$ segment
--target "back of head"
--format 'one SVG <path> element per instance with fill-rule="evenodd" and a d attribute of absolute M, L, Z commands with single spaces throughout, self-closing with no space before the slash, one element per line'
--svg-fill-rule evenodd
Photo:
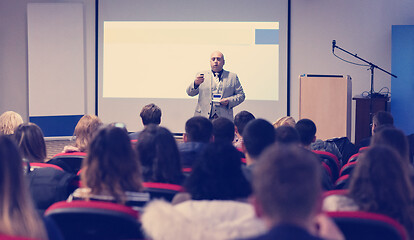
<path fill-rule="evenodd" d="M 102 124 L 102 122 L 97 116 L 93 115 L 84 115 L 78 122 L 76 126 L 74 132 L 75 137 L 76 135 L 76 147 L 80 150 L 78 151 L 85 152 L 87 149 L 88 145 L 91 140 L 93 136 Z"/>
<path fill-rule="evenodd" d="M 349 189 L 349 193 L 362 211 L 366 211 L 384 214 L 398 220 L 407 219 L 407 214 L 413 214 L 412 209 L 412 203 L 414 199 L 413 189 L 411 184 L 407 164 L 401 158 L 397 152 L 391 148 L 383 145 L 377 145 L 371 147 L 359 156 L 357 165 L 352 176 Z"/>
<path fill-rule="evenodd" d="M 321 192 L 321 171 L 320 162 L 315 154 L 308 150 L 295 145 L 287 145 L 276 143 L 266 150 L 261 156 L 258 163 L 253 172 L 253 190 L 257 200 L 260 204 L 263 210 L 263 214 L 273 221 L 289 222 L 293 223 L 307 219 L 312 215 L 317 205 Z"/>
<path fill-rule="evenodd" d="M 213 120 L 212 125 L 213 123 L 213 131 L 214 141 L 217 142 L 221 142 L 232 143 L 234 139 L 235 133 L 235 129 L 234 125 L 232 121 L 228 119 L 223 117 L 219 117 L 219 118 Z"/>
<path fill-rule="evenodd" d="M 237 127 L 238 134 L 239 133 L 242 137 L 245 126 L 250 122 L 250 121 L 255 119 L 255 116 L 251 113 L 247 111 L 242 111 L 235 115 L 234 122 L 235 127 Z"/>
<path fill-rule="evenodd" d="M 32 123 L 24 123 L 19 125 L 15 131 L 14 137 L 18 146 L 20 153 L 22 157 L 30 162 L 43 162 L 46 157 L 46 146 L 42 130 L 36 124 Z"/>
<path fill-rule="evenodd" d="M 377 127 L 383 125 L 392 125 L 394 124 L 394 120 L 392 115 L 391 114 L 391 113 L 384 111 L 379 111 L 373 115 L 373 119 L 372 120 L 373 122 Z"/>
<path fill-rule="evenodd" d="M 308 119 L 301 119 L 296 123 L 295 127 L 299 134 L 301 144 L 305 146 L 309 146 L 311 144 L 315 137 L 316 131 L 317 131 L 315 123 L 312 120 Z"/>
<path fill-rule="evenodd" d="M 160 108 L 156 105 L 152 103 L 143 107 L 140 113 L 140 116 L 142 120 L 143 125 L 145 126 L 149 124 L 154 124 L 159 125 L 161 122 L 161 117 L 162 113 Z"/>
<path fill-rule="evenodd" d="M 141 188 L 141 174 L 139 162 L 130 142 L 127 132 L 124 128 L 109 126 L 98 131 L 89 146 L 88 156 L 83 160 L 83 167 L 86 167 L 86 170 L 82 172 L 82 181 L 85 186 L 91 188 L 91 193 L 95 194 L 110 193 L 117 201 L 123 203 L 124 191 L 139 191 Z"/>
<path fill-rule="evenodd" d="M 191 118 L 186 122 L 185 127 L 185 133 L 186 131 L 188 141 L 193 142 L 201 142 L 208 143 L 210 140 L 212 136 L 213 130 L 213 126 L 211 122 L 211 121 L 204 117 L 198 116 L 196 116 Z"/>
<path fill-rule="evenodd" d="M 251 192 L 250 185 L 242 173 L 240 155 L 237 149 L 234 148 L 231 144 L 219 143 L 210 143 L 203 151 L 193 167 L 193 170 L 190 176 L 185 183 L 185 187 L 194 200 L 234 200 L 248 197 Z"/>
<path fill-rule="evenodd" d="M 15 129 L 21 124 L 23 123 L 23 120 L 21 116 L 17 113 L 13 111 L 7 111 L 0 115 L 0 134 L 9 135 L 15 134 L 14 133 Z"/>
<path fill-rule="evenodd" d="M 250 121 L 247 125 L 244 130 L 243 137 L 243 141 L 247 152 L 251 157 L 256 158 L 261 154 L 264 149 L 270 145 L 275 142 L 275 130 L 273 126 L 267 121 L 263 119 L 257 119 Z"/>
<path fill-rule="evenodd" d="M 283 117 L 282 117 L 277 120 L 273 124 L 274 127 L 276 128 L 282 126 L 288 126 L 295 127 L 295 125 L 296 123 L 294 118 L 290 116 L 285 116 Z"/>
<path fill-rule="evenodd" d="M 15 144 L 8 136 L 0 136 L 0 199 L 1 209 L 3 209 L 0 214 L 2 221 L 0 228 L 2 234 L 17 236 L 22 236 L 40 239 L 44 239 L 46 235 L 42 222 L 38 217 L 25 184 L 23 173 L 23 165 L 21 157 Z"/>
<path fill-rule="evenodd" d="M 288 126 L 280 126 L 275 129 L 276 138 L 276 142 L 287 144 L 293 143 L 294 144 L 299 144 L 300 142 L 300 137 L 298 132 L 294 127 Z"/>
<path fill-rule="evenodd" d="M 390 147 L 397 151 L 404 160 L 408 163 L 409 163 L 409 147 L 408 140 L 405 134 L 400 130 L 393 127 L 383 127 L 385 128 L 380 127 L 371 138 L 371 146 L 380 145 L 385 145 Z"/>
<path fill-rule="evenodd" d="M 168 129 L 152 124 L 150 124 L 141 132 L 138 138 L 137 149 L 138 154 L 143 170 L 144 180 L 146 181 L 167 183 L 176 184 L 181 184 L 183 177 L 181 168 L 180 157 L 176 142 L 172 134 Z"/>

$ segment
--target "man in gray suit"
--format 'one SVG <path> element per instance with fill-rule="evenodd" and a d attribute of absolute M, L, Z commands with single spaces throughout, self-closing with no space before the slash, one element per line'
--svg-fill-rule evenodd
<path fill-rule="evenodd" d="M 194 96 L 199 95 L 198 102 L 195 111 L 195 116 L 203 116 L 210 119 L 214 119 L 220 117 L 224 117 L 233 121 L 233 108 L 243 102 L 245 98 L 244 91 L 236 74 L 223 69 L 225 62 L 223 54 L 219 51 L 215 51 L 211 55 L 210 61 L 211 71 L 204 71 L 197 74 L 195 79 L 189 86 L 186 91 L 189 96 Z"/>

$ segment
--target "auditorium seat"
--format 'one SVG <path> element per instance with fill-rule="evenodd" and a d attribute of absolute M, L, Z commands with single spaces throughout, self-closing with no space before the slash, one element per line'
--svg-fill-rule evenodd
<path fill-rule="evenodd" d="M 180 192 L 184 192 L 182 186 L 174 184 L 161 183 L 149 182 L 143 182 L 144 191 L 149 192 L 150 194 L 150 198 L 153 199 L 157 199 L 161 198 L 167 201 L 171 202 L 175 195 Z"/>
<path fill-rule="evenodd" d="M 404 227 L 399 223 L 393 219 L 385 215 L 367 212 L 357 211 L 342 212 L 338 211 L 339 212 L 326 212 L 327 215 L 333 219 L 344 235 L 346 240 L 358 240 L 362 239 L 367 240 L 376 240 L 380 239 L 395 240 L 408 240 L 406 231 Z"/>
<path fill-rule="evenodd" d="M 33 171 L 34 169 L 41 168 L 49 167 L 52 168 L 62 171 L 65 171 L 62 168 L 56 165 L 45 163 L 29 163 L 30 167 L 30 171 Z"/>
<path fill-rule="evenodd" d="M 53 219 L 66 240 L 83 239 L 144 239 L 139 220 L 139 213 L 131 208 L 123 205 L 108 202 L 92 201 L 74 201 L 70 202 L 59 202 L 54 204 L 47 209 L 44 216 Z"/>
<path fill-rule="evenodd" d="M 336 180 L 336 181 L 334 185 L 334 188 L 339 190 L 340 189 L 346 189 L 348 186 L 349 179 L 350 175 L 344 175 L 340 177 Z"/>
<path fill-rule="evenodd" d="M 356 166 L 357 162 L 355 161 L 351 162 L 346 164 L 341 168 L 339 176 L 348 175 L 353 171 Z"/>
<path fill-rule="evenodd" d="M 316 150 L 313 150 L 314 154 L 315 152 L 325 164 L 328 165 L 331 170 L 331 171 L 333 182 L 339 177 L 339 173 L 341 166 L 337 157 L 333 154 L 328 152 Z"/>
<path fill-rule="evenodd" d="M 85 158 L 87 154 L 82 152 L 71 152 L 69 153 L 61 153 L 57 154 L 50 159 L 47 163 L 59 166 L 60 167 L 65 171 L 76 174 L 80 169 L 81 168 L 83 159 Z"/>

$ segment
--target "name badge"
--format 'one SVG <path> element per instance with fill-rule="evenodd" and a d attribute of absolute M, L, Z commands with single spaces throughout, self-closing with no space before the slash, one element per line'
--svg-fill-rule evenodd
<path fill-rule="evenodd" d="M 222 99 L 222 94 L 213 94 L 212 102 L 213 101 L 215 103 L 220 103 L 221 97 Z"/>

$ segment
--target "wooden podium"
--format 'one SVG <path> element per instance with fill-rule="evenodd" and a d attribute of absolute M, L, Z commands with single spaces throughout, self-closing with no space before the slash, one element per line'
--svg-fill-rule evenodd
<path fill-rule="evenodd" d="M 350 138 L 351 134 L 351 107 L 352 84 L 350 76 L 336 75 L 323 75 L 308 74 L 300 76 L 300 88 L 299 115 L 300 119 L 307 118 L 315 122 L 317 129 L 316 135 L 318 139 L 326 140 L 327 139 L 339 137 L 346 137 Z"/>

